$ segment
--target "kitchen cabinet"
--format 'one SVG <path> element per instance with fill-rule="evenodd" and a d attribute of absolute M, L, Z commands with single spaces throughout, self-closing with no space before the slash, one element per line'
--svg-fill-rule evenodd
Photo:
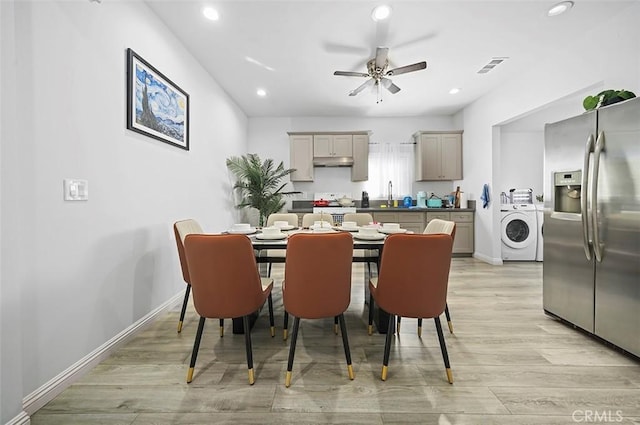
<path fill-rule="evenodd" d="M 291 181 L 314 181 L 314 158 L 335 158 L 338 162 L 340 158 L 349 158 L 352 164 L 345 164 L 351 167 L 351 181 L 368 181 L 368 163 L 370 131 L 352 131 L 350 132 L 288 132 L 290 143 L 290 167 L 298 170 L 290 176 Z"/>
<path fill-rule="evenodd" d="M 351 170 L 351 181 L 368 181 L 368 167 L 369 145 L 369 135 L 360 135 L 353 135 L 353 164 Z"/>
<path fill-rule="evenodd" d="M 456 233 L 453 248 L 453 254 L 472 254 L 474 251 L 474 213 L 469 211 L 461 211 L 439 212 L 426 212 L 426 225 L 433 219 L 439 219 L 453 221 L 456 223 Z"/>
<path fill-rule="evenodd" d="M 388 212 L 375 212 L 372 214 L 375 221 L 381 223 L 389 222 L 394 223 L 399 223 L 401 228 L 406 229 L 415 233 L 422 233 L 426 225 L 425 220 L 425 213 L 421 212 L 400 212 L 390 211 Z"/>
<path fill-rule="evenodd" d="M 313 157 L 353 157 L 353 138 L 352 134 L 315 134 L 313 137 Z"/>
<path fill-rule="evenodd" d="M 290 135 L 290 168 L 297 169 L 290 176 L 290 181 L 313 181 L 314 177 L 313 172 L 313 154 L 314 150 L 313 135 Z"/>
<path fill-rule="evenodd" d="M 415 142 L 415 172 L 417 181 L 458 180 L 462 179 L 462 131 L 448 132 L 440 132 L 420 131 L 413 135 Z"/>

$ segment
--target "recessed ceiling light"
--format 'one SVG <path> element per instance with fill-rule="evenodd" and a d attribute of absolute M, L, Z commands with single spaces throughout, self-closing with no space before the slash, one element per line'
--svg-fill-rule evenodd
<path fill-rule="evenodd" d="M 390 16 L 391 12 L 391 7 L 387 5 L 381 5 L 376 7 L 375 7 L 372 12 L 371 16 L 374 21 L 379 21 L 387 19 Z"/>
<path fill-rule="evenodd" d="M 573 1 L 565 1 L 558 3 L 552 7 L 548 10 L 547 15 L 550 17 L 559 15 L 567 11 L 568 10 L 573 7 L 574 3 Z"/>
<path fill-rule="evenodd" d="M 460 88 L 452 88 L 449 92 L 449 94 L 456 94 L 460 92 Z"/>
<path fill-rule="evenodd" d="M 267 93 L 266 92 L 264 89 L 257 89 L 256 94 L 260 97 L 265 97 Z"/>
<path fill-rule="evenodd" d="M 217 10 L 211 7 L 205 7 L 203 10 L 203 15 L 208 19 L 213 20 L 211 21 L 216 21 L 219 19 L 219 15 Z"/>

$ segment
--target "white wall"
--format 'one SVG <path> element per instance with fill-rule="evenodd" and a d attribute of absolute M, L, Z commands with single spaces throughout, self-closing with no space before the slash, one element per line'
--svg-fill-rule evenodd
<path fill-rule="evenodd" d="M 465 108 L 463 112 L 465 142 L 463 151 L 465 168 L 463 186 L 472 186 L 474 192 L 481 190 L 483 183 L 490 184 L 493 202 L 484 210 L 480 202 L 476 215 L 475 240 L 476 257 L 495 264 L 501 264 L 499 195 L 501 185 L 500 174 L 501 154 L 500 125 L 514 118 L 588 87 L 599 85 L 608 88 L 631 90 L 640 95 L 640 27 L 636 24 L 640 16 L 640 3 L 636 2 L 617 16 L 593 29 L 588 35 L 570 40 L 562 40 L 548 56 L 540 58 L 541 67 L 531 68 L 528 72 L 509 82 Z M 547 63 L 553 63 L 554 67 L 547 67 Z"/>
<path fill-rule="evenodd" d="M 248 151 L 257 153 L 262 157 L 270 157 L 277 161 L 284 161 L 285 167 L 290 165 L 288 132 L 305 131 L 372 131 L 370 142 L 413 142 L 412 134 L 421 130 L 461 130 L 455 125 L 452 116 L 431 116 L 427 117 L 393 118 L 325 117 L 249 118 Z M 351 182 L 351 168 L 315 167 L 313 182 L 292 182 L 291 187 L 304 193 L 292 199 L 311 199 L 314 192 L 350 192 L 358 200 L 364 187 L 364 182 Z M 431 191 L 440 194 L 451 192 L 455 187 L 452 182 L 415 182 L 412 189 L 413 196 L 420 190 Z"/>
<path fill-rule="evenodd" d="M 525 189 L 529 188 L 533 189 L 534 199 L 535 203 L 535 196 L 543 193 L 544 144 L 544 132 L 540 131 L 536 132 L 505 132 L 502 126 L 500 149 L 501 161 L 499 167 L 501 171 L 501 182 L 496 188 L 495 192 L 499 193 L 504 192 L 508 194 L 511 188 L 521 189 Z"/>
<path fill-rule="evenodd" d="M 156 17 L 142 2 L 0 2 L 2 13 L 2 83 L 1 206 L 2 248 L 1 255 L 2 327 L 1 375 L 2 407 L 0 422 L 5 423 L 21 411 L 22 398 L 32 393 L 83 357 L 176 295 L 184 291 L 171 225 L 178 219 L 194 217 L 209 231 L 222 231 L 234 220 L 225 158 L 246 152 L 247 118 Z M 190 94 L 190 148 L 189 152 L 126 130 L 126 50 L 129 46 Z M 62 185 L 63 178 L 81 178 L 89 180 L 88 202 L 63 202 Z M 16 51 L 17 63 L 4 55 Z"/>

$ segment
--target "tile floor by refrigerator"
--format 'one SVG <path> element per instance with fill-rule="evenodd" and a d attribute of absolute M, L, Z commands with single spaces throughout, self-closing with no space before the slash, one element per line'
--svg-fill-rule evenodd
<path fill-rule="evenodd" d="M 178 307 L 153 324 L 32 416 L 31 424 L 138 424 L 326 424 L 551 425 L 583 423 L 606 423 L 640 424 L 640 363 L 544 315 L 542 308 L 542 265 L 538 263 L 512 263 L 494 267 L 474 259 L 453 259 L 448 299 L 455 333 L 451 335 L 443 325 L 455 383 L 448 385 L 433 321 L 425 319 L 422 340 L 416 336 L 416 319 L 403 319 L 400 337 L 394 338 L 387 382 L 380 381 L 384 334 L 366 335 L 367 312 L 363 300 L 364 268 L 359 264 L 354 264 L 351 306 L 345 315 L 356 379 L 348 380 L 341 337 L 333 333 L 333 319 L 301 321 L 291 388 L 283 386 L 289 345 L 282 338 L 283 309 L 281 297 L 282 265 L 274 265 L 274 302 L 277 336 L 271 339 L 265 308 L 252 332 L 256 384 L 248 386 L 243 336 L 231 333 L 231 320 L 226 321 L 225 337 L 220 338 L 217 320 L 207 320 L 192 384 L 185 381 L 198 318 L 191 305 L 181 334 L 176 334 Z"/>

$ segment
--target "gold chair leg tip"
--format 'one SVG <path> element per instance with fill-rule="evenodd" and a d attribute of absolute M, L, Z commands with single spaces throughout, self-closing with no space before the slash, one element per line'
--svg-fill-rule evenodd
<path fill-rule="evenodd" d="M 181 333 L 182 328 L 183 324 L 182 320 L 181 322 L 180 320 L 178 324 L 177 331 L 179 333 Z"/>
<path fill-rule="evenodd" d="M 348 375 L 350 380 L 354 380 L 355 376 L 352 366 L 353 365 L 348 365 Z"/>
<path fill-rule="evenodd" d="M 417 330 L 418 336 L 420 339 L 422 335 L 422 327 L 418 327 L 418 332 Z"/>
<path fill-rule="evenodd" d="M 454 333 L 453 328 L 452 322 L 448 322 L 448 327 L 451 334 L 453 334 Z"/>
<path fill-rule="evenodd" d="M 381 379 L 382 381 L 386 381 L 387 377 L 388 366 L 383 366 L 382 370 Z"/>
<path fill-rule="evenodd" d="M 248 372 L 249 384 L 252 385 L 255 383 L 255 379 L 254 372 L 253 368 L 249 369 L 248 368 Z"/>
<path fill-rule="evenodd" d="M 285 385 L 287 388 L 290 387 L 291 382 L 292 372 L 288 371 L 287 370 L 285 381 Z"/>
<path fill-rule="evenodd" d="M 288 337 L 288 332 L 286 328 L 283 332 L 283 340 L 286 341 Z"/>
<path fill-rule="evenodd" d="M 399 323 L 396 328 L 396 333 L 400 334 L 398 333 L 400 333 L 400 329 L 401 327 Z"/>
<path fill-rule="evenodd" d="M 453 377 L 452 372 L 450 368 L 446 368 L 446 373 L 448 381 L 451 384 L 453 384 Z"/>
<path fill-rule="evenodd" d="M 270 329 L 271 337 L 275 337 L 276 332 L 275 331 L 275 327 L 272 326 Z"/>
<path fill-rule="evenodd" d="M 193 378 L 194 368 L 189 368 L 187 376 L 187 383 L 191 383 Z"/>
<path fill-rule="evenodd" d="M 338 332 L 338 325 L 334 325 L 334 332 L 337 336 Z"/>
<path fill-rule="evenodd" d="M 373 327 L 372 325 L 368 325 L 368 335 L 371 336 L 373 332 Z"/>
<path fill-rule="evenodd" d="M 224 327 L 220 327 L 220 337 L 223 337 L 224 335 Z"/>

